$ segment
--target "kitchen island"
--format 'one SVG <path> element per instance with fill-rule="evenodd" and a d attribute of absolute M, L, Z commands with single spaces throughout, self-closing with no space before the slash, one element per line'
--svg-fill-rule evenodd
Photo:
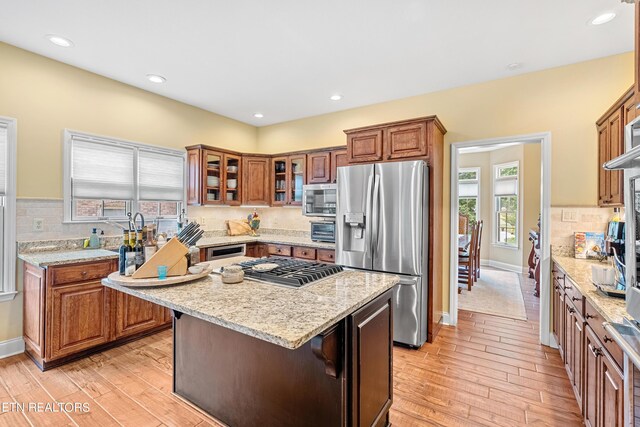
<path fill-rule="evenodd" d="M 236 426 L 272 425 L 283 426 L 316 425 L 320 426 L 387 425 L 392 398 L 392 315 L 391 290 L 399 281 L 398 276 L 349 271 L 345 271 L 297 289 L 246 280 L 238 285 L 223 284 L 218 276 L 214 275 L 183 285 L 154 288 L 128 288 L 103 279 L 105 286 L 169 308 L 174 311 L 174 392 L 226 424 Z M 216 262 L 226 266 L 248 258 L 233 258 Z"/>

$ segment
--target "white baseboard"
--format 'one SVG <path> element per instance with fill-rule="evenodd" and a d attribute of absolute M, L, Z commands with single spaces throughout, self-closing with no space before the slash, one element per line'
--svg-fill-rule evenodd
<path fill-rule="evenodd" d="M 451 325 L 450 316 L 449 312 L 443 312 L 442 316 L 443 320 L 443 325 Z"/>
<path fill-rule="evenodd" d="M 517 273 L 524 274 L 528 273 L 528 267 L 523 267 L 519 265 L 515 265 L 501 262 L 492 260 L 481 259 L 480 266 L 488 266 L 500 269 Z"/>
<path fill-rule="evenodd" d="M 0 342 L 0 359 L 19 354 L 24 352 L 25 348 L 24 342 L 22 337 L 18 337 Z"/>

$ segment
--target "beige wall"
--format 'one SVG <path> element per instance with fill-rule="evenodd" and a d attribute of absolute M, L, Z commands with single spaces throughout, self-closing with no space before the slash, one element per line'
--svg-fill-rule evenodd
<path fill-rule="evenodd" d="M 0 42 L 0 115 L 18 118 L 18 164 L 17 191 L 19 197 L 62 198 L 62 132 L 65 128 L 163 146 L 181 148 L 191 144 L 204 143 L 244 151 L 257 150 L 257 128 L 106 78 L 5 44 Z"/>
<path fill-rule="evenodd" d="M 508 78 L 413 97 L 270 126 L 258 129 L 259 148 L 263 152 L 281 151 L 345 144 L 344 129 L 433 114 L 437 114 L 449 132 L 445 135 L 444 184 L 443 214 L 445 230 L 449 230 L 450 206 L 449 178 L 450 160 L 450 143 L 550 131 L 552 136 L 552 161 L 551 170 L 552 188 L 551 205 L 592 206 L 597 205 L 597 142 L 595 122 L 604 112 L 633 82 L 633 53 L 626 53 L 613 56 Z M 443 242 L 443 285 L 444 311 L 449 311 L 449 238 Z"/>
<path fill-rule="evenodd" d="M 540 197 L 541 185 L 540 178 L 541 166 L 540 159 L 541 149 L 540 144 L 522 144 L 492 151 L 462 154 L 458 157 L 458 164 L 460 168 L 469 167 L 481 167 L 480 192 L 480 217 L 484 222 L 484 227 L 481 248 L 481 260 L 486 261 L 491 261 L 516 267 L 521 269 L 527 265 L 530 244 L 528 240 L 528 231 L 536 225 L 540 209 Z M 495 225 L 493 191 L 493 165 L 504 163 L 518 160 L 520 167 L 520 177 L 519 186 L 521 211 L 519 231 L 519 244 L 517 249 L 501 247 L 493 244 L 494 239 L 493 232 Z"/>
<path fill-rule="evenodd" d="M 115 81 L 5 44 L 0 42 L 0 116 L 18 118 L 18 163 L 17 192 L 19 197 L 40 198 L 62 198 L 62 130 L 66 128 L 158 145 L 182 148 L 191 144 L 203 143 L 245 151 L 255 151 L 257 147 L 257 131 L 254 127 L 175 101 Z M 0 342 L 22 335 L 22 293 L 11 302 L 0 303 Z M 46 212 L 41 212 L 43 218 L 48 216 Z"/>

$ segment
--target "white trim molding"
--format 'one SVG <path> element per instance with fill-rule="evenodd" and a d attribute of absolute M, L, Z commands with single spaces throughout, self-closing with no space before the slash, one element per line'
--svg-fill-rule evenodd
<path fill-rule="evenodd" d="M 499 269 L 516 273 L 520 274 L 524 274 L 528 273 L 528 268 L 518 265 L 510 264 L 497 261 L 493 260 L 481 259 L 480 263 L 482 267 L 483 266 L 487 266 Z"/>
<path fill-rule="evenodd" d="M 17 293 L 16 274 L 16 251 L 17 247 L 16 236 L 16 182 L 17 160 L 17 119 L 0 116 L 0 122 L 7 127 L 6 177 L 6 186 L 4 198 L 4 225 L 2 247 L 3 278 L 1 276 L 0 291 L 0 302 L 7 301 L 14 299 Z"/>
<path fill-rule="evenodd" d="M 442 317 L 443 320 L 442 324 L 445 325 L 451 325 L 451 321 L 449 312 L 443 312 Z"/>
<path fill-rule="evenodd" d="M 551 257 L 550 240 L 551 182 L 551 146 L 552 140 L 550 131 L 540 133 L 472 141 L 451 143 L 451 171 L 457 171 L 458 167 L 458 157 L 461 149 L 476 147 L 501 145 L 505 146 L 517 143 L 527 144 L 532 143 L 541 143 L 541 148 L 541 220 L 540 302 L 540 343 L 546 345 L 553 345 L 550 317 L 551 307 L 550 274 L 550 261 Z M 451 325 L 457 325 L 458 297 L 458 260 L 458 237 L 456 224 L 458 220 L 458 173 L 452 172 L 450 176 L 450 216 L 450 293 L 448 320 Z"/>
<path fill-rule="evenodd" d="M 24 339 L 21 337 L 11 339 L 0 342 L 0 359 L 23 353 L 25 349 Z"/>

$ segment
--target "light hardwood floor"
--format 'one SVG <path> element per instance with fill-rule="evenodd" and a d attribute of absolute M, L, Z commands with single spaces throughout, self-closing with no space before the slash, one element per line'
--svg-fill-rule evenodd
<path fill-rule="evenodd" d="M 394 402 L 391 412 L 393 426 L 422 426 L 431 425 L 454 426 L 489 426 L 554 425 L 566 427 L 582 425 L 582 419 L 557 350 L 538 345 L 538 299 L 532 296 L 531 282 L 523 282 L 523 288 L 529 321 L 520 321 L 463 311 L 459 312 L 460 324 L 457 328 L 444 327 L 434 344 L 425 344 L 419 351 L 396 347 L 394 353 Z M 166 331 L 44 373 L 40 372 L 26 356 L 22 355 L 0 360 L 0 402 L 88 402 L 91 412 L 66 414 L 60 413 L 10 412 L 0 415 L 0 426 L 62 426 L 66 425 L 97 426 L 125 425 L 138 427 L 166 425 L 183 426 L 216 426 L 215 421 L 186 404 L 171 394 L 171 333 Z"/>

